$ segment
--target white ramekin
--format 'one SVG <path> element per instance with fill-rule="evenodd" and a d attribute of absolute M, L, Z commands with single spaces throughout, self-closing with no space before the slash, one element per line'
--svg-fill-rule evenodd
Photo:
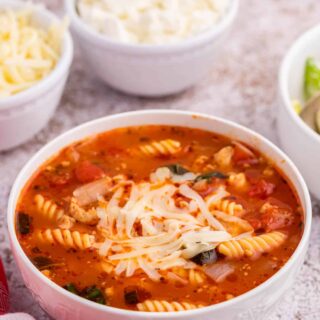
<path fill-rule="evenodd" d="M 306 254 L 311 227 L 311 220 L 312 214 L 310 197 L 304 181 L 299 172 L 289 158 L 273 144 L 261 136 L 246 128 L 232 122 L 210 116 L 180 111 L 148 110 L 120 114 L 99 119 L 89 122 L 67 132 L 55 139 L 39 151 L 24 167 L 17 178 L 12 189 L 9 201 L 7 218 L 10 238 L 13 253 L 26 285 L 40 304 L 53 318 L 61 320 L 67 319 L 80 320 L 92 319 L 99 320 L 111 319 L 116 320 L 166 319 L 207 320 L 218 319 L 231 320 L 266 319 L 276 303 L 294 281 Z M 100 305 L 77 296 L 61 288 L 38 271 L 25 254 L 18 241 L 15 231 L 15 208 L 21 192 L 26 183 L 41 164 L 60 150 L 71 143 L 95 134 L 116 128 L 155 124 L 191 127 L 215 132 L 242 141 L 259 150 L 274 162 L 277 167 L 289 178 L 301 202 L 305 215 L 304 219 L 305 227 L 302 238 L 295 252 L 282 269 L 268 280 L 254 289 L 240 296 L 228 301 L 201 309 L 181 312 L 157 313 L 134 312 Z"/>
<path fill-rule="evenodd" d="M 52 116 L 60 100 L 68 75 L 73 56 L 73 43 L 68 31 L 64 37 L 61 57 L 54 70 L 46 77 L 32 87 L 15 95 L 0 99 L 0 151 L 9 149 L 25 142 L 33 136 L 44 127 Z M 37 23 L 45 28 L 58 21 L 57 17 L 49 11 L 42 7 L 38 6 L 32 6 L 33 10 L 33 18 Z M 13 0 L 2 0 L 0 3 L 0 8 L 25 9 L 30 7 L 30 3 Z"/>
<path fill-rule="evenodd" d="M 71 28 L 77 40 L 89 67 L 100 79 L 112 87 L 126 93 L 143 96 L 162 96 L 177 93 L 195 84 L 209 72 L 213 63 L 217 61 L 217 55 L 226 34 L 235 18 L 238 8 L 238 0 L 230 0 L 230 8 L 220 22 L 209 31 L 177 44 L 163 45 L 148 45 L 126 44 L 107 39 L 85 23 L 79 16 L 75 6 L 76 0 L 65 0 L 66 11 L 71 20 Z"/>
<path fill-rule="evenodd" d="M 320 200 L 320 135 L 315 132 L 305 124 L 298 114 L 294 110 L 292 104 L 292 100 L 297 98 L 301 101 L 304 101 L 303 95 L 305 63 L 308 57 L 320 58 L 320 25 L 304 33 L 296 42 L 295 42 L 286 55 L 282 64 L 279 75 L 279 90 L 280 104 L 278 114 L 278 132 L 280 139 L 281 145 L 286 153 L 291 157 L 302 173 L 309 187 L 312 194 Z"/>

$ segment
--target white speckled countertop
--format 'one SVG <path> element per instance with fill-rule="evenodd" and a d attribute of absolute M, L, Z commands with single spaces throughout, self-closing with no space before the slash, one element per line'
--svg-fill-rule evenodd
<path fill-rule="evenodd" d="M 320 0 L 270 0 L 266 1 L 242 0 L 239 15 L 229 39 L 218 61 L 208 77 L 188 91 L 176 96 L 154 100 L 126 96 L 110 89 L 94 78 L 77 52 L 69 80 L 58 111 L 45 130 L 24 145 L 13 150 L 0 153 L 0 253 L 3 260 L 9 282 L 11 297 L 11 311 L 23 311 L 31 314 L 37 319 L 50 319 L 34 300 L 24 285 L 10 251 L 5 218 L 8 196 L 16 175 L 28 159 L 47 142 L 68 129 L 86 121 L 99 117 L 120 112 L 139 109 L 156 108 L 184 109 L 212 114 L 234 120 L 255 130 L 277 143 L 276 128 L 277 94 L 277 73 L 282 57 L 294 39 L 308 28 L 320 22 Z M 320 204 L 315 202 L 314 206 L 313 231 L 307 258 L 293 288 L 287 294 L 275 310 L 270 320 L 309 320 L 320 319 L 320 237 L 318 233 L 320 226 Z M 62 6 L 62 0 L 46 0 L 45 3 L 54 10 L 59 11 Z"/>

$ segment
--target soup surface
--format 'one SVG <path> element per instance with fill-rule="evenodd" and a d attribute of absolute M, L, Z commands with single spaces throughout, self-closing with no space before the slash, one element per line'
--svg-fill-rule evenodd
<path fill-rule="evenodd" d="M 209 132 L 188 128 L 164 126 L 143 126 L 112 130 L 68 146 L 41 167 L 24 188 L 18 203 L 16 213 L 16 228 L 19 240 L 26 254 L 38 269 L 51 280 L 73 293 L 95 302 L 125 309 L 144 311 L 177 311 L 207 306 L 231 299 L 254 288 L 269 278 L 281 268 L 291 256 L 300 241 L 303 230 L 303 213 L 293 190 L 285 177 L 261 154 L 236 141 Z"/>

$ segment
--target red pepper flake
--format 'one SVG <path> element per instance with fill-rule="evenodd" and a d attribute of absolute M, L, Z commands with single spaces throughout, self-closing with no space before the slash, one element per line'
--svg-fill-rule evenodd
<path fill-rule="evenodd" d="M 80 163 L 79 164 L 75 169 L 75 175 L 78 181 L 82 183 L 86 183 L 91 182 L 95 180 L 100 179 L 105 176 L 104 172 L 101 168 L 96 165 L 92 164 L 90 161 L 87 160 Z"/>

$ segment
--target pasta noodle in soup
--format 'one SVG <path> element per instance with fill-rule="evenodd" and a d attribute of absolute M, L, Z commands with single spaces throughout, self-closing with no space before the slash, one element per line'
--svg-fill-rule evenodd
<path fill-rule="evenodd" d="M 45 276 L 72 293 L 101 304 L 137 311 L 181 311 L 212 305 L 238 296 L 256 287 L 274 275 L 287 261 L 293 253 L 301 238 L 303 230 L 303 213 L 295 193 L 288 180 L 271 162 L 258 152 L 239 142 L 202 130 L 181 127 L 159 126 L 142 126 L 117 129 L 94 136 L 66 147 L 40 167 L 25 187 L 20 197 L 16 211 L 16 229 L 19 240 L 26 254 L 33 263 Z"/>

